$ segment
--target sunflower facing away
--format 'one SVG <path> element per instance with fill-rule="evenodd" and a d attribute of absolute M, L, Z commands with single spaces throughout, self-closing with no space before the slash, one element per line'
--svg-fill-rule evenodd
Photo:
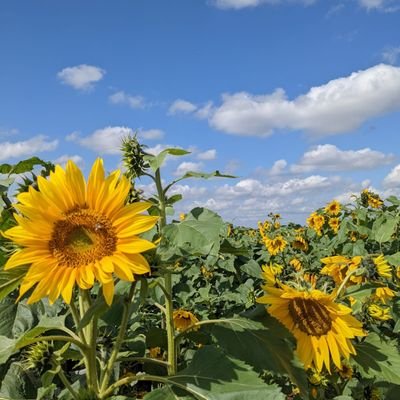
<path fill-rule="evenodd" d="M 280 289 L 266 285 L 262 287 L 267 293 L 258 299 L 259 303 L 268 304 L 267 310 L 270 315 L 277 319 L 293 334 L 297 341 L 297 352 L 306 369 L 314 367 L 317 371 L 321 371 L 324 365 L 330 373 L 331 359 L 338 369 L 342 368 L 341 356 L 349 360 L 350 354 L 356 354 L 351 340 L 357 336 L 365 336 L 360 322 L 351 315 L 351 309 L 341 304 L 335 303 L 333 296 L 314 289 L 307 291 L 299 291 L 286 285 L 281 284 Z"/>
<path fill-rule="evenodd" d="M 150 229 L 156 224 L 157 217 L 139 214 L 151 207 L 149 203 L 141 202 L 125 205 L 125 200 L 130 188 L 129 180 L 117 170 L 105 177 L 102 159 L 97 159 L 92 167 L 87 184 L 80 169 L 70 160 L 65 170 L 58 165 L 48 179 L 38 176 L 39 191 L 32 188 L 17 197 L 18 203 L 15 207 L 19 212 L 15 217 L 18 225 L 6 231 L 3 236 L 12 240 L 22 247 L 10 257 L 4 268 L 9 269 L 22 265 L 31 264 L 20 286 L 20 297 L 30 289 L 36 285 L 27 302 L 32 304 L 47 295 L 52 303 L 61 295 L 66 303 L 70 303 L 75 282 L 82 289 L 91 289 L 96 279 L 102 286 L 102 290 L 107 303 L 111 305 L 114 293 L 114 276 L 126 281 L 134 281 L 134 274 L 144 274 L 150 271 L 149 264 L 140 253 L 155 247 L 153 243 L 136 236 Z"/>

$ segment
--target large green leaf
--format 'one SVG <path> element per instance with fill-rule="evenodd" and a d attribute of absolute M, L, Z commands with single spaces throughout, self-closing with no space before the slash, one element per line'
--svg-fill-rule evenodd
<path fill-rule="evenodd" d="M 30 268 L 26 266 L 22 266 L 24 267 L 13 268 L 9 270 L 0 269 L 0 300 L 4 299 L 7 295 L 17 288 L 25 275 L 28 268 Z"/>
<path fill-rule="evenodd" d="M 224 348 L 229 354 L 241 360 L 254 367 L 256 371 L 268 370 L 277 374 L 289 376 L 292 381 L 297 384 L 304 393 L 307 391 L 307 379 L 303 368 L 295 357 L 292 344 L 290 343 L 291 337 L 288 331 L 274 319 L 268 316 L 264 311 L 265 316 L 260 319 L 264 322 L 255 321 L 245 318 L 238 317 L 234 318 L 222 319 L 217 323 L 209 326 L 210 333 L 214 336 L 220 346 Z"/>
<path fill-rule="evenodd" d="M 0 394 L 0 399 L 14 400 L 35 399 L 36 397 L 37 380 L 35 378 L 34 374 L 27 374 L 19 363 L 13 363 L 10 367 L 1 383 Z"/>
<path fill-rule="evenodd" d="M 1 317 L 0 322 L 0 335 L 6 336 L 12 338 L 19 337 L 22 333 L 31 328 L 34 321 L 34 318 L 30 309 L 26 304 L 22 303 L 15 303 L 14 299 L 10 298 L 5 298 L 0 303 L 0 313 Z"/>
<path fill-rule="evenodd" d="M 357 354 L 353 357 L 355 362 L 363 376 L 370 378 L 374 378 L 394 384 L 400 385 L 400 355 L 399 350 L 394 341 L 388 341 L 382 340 L 376 333 L 370 333 L 363 342 L 355 346 Z"/>
<path fill-rule="evenodd" d="M 8 338 L 9 337 L 4 336 L 0 336 L 0 364 L 2 364 L 6 363 L 9 358 L 16 350 L 15 348 L 16 340 Z"/>
<path fill-rule="evenodd" d="M 194 256 L 209 255 L 218 256 L 220 238 L 219 234 L 224 225 L 222 218 L 212 211 L 202 208 L 196 208 L 186 215 L 185 220 L 179 223 L 173 223 L 166 226 L 163 232 L 163 239 L 158 250 L 159 253 L 165 261 L 175 256 L 183 256 L 187 255 Z"/>
<path fill-rule="evenodd" d="M 249 366 L 241 361 L 228 356 L 215 346 L 205 346 L 196 352 L 190 365 L 175 376 L 167 378 L 167 386 L 149 393 L 145 398 L 147 400 L 164 400 L 187 399 L 216 400 L 283 400 L 285 397 L 276 385 L 269 385 L 265 383 L 259 378 L 258 374 L 250 369 Z M 181 388 L 177 389 L 176 384 L 180 384 Z"/>
<path fill-rule="evenodd" d="M 19 174 L 31 171 L 35 165 L 40 165 L 44 167 L 46 167 L 50 165 L 50 163 L 44 161 L 37 157 L 34 157 L 21 161 L 16 164 L 12 165 L 8 164 L 1 164 L 0 167 L 0 173 L 5 174 L 9 174 L 13 173 L 15 174 Z"/>
<path fill-rule="evenodd" d="M 148 161 L 151 168 L 154 172 L 161 167 L 167 155 L 181 156 L 185 155 L 190 154 L 190 152 L 180 148 L 167 148 L 159 153 L 157 156 L 149 155 L 144 156 L 144 159 Z"/>
<path fill-rule="evenodd" d="M 215 177 L 230 178 L 238 178 L 235 176 L 226 174 L 222 174 L 217 170 L 210 173 L 199 172 L 191 171 L 186 172 L 182 178 L 182 179 L 191 178 L 198 178 L 207 179 Z"/>
<path fill-rule="evenodd" d="M 398 222 L 398 218 L 383 216 L 374 221 L 372 232 L 373 232 L 373 237 L 377 242 L 382 243 L 389 241 L 396 230 Z"/>

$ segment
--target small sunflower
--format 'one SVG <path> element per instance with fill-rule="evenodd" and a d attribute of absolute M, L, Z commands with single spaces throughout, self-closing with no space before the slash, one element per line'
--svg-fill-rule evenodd
<path fill-rule="evenodd" d="M 292 258 L 294 259 L 291 259 L 289 263 L 296 271 L 300 271 L 302 268 L 302 264 L 300 260 L 296 258 Z"/>
<path fill-rule="evenodd" d="M 390 279 L 392 276 L 391 272 L 391 268 L 390 266 L 384 257 L 383 254 L 382 254 L 377 257 L 372 259 L 376 268 L 378 275 L 384 278 L 386 278 Z"/>
<path fill-rule="evenodd" d="M 276 264 L 271 263 L 268 265 L 263 265 L 262 268 L 262 276 L 264 279 L 266 283 L 266 285 L 270 285 L 273 286 L 277 283 L 277 279 L 276 277 L 281 274 L 283 270 L 283 266 Z"/>
<path fill-rule="evenodd" d="M 329 373 L 331 368 L 331 358 L 338 369 L 342 368 L 341 356 L 347 359 L 356 352 L 351 340 L 358 336 L 365 336 L 361 323 L 351 315 L 351 309 L 334 301 L 334 294 L 329 295 L 318 290 L 300 291 L 282 284 L 280 288 L 276 288 L 268 286 L 262 286 L 267 293 L 256 301 L 268 305 L 267 310 L 270 315 L 277 319 L 293 334 L 297 341 L 297 352 L 306 369 L 311 368 L 321 371 L 324 365 Z"/>
<path fill-rule="evenodd" d="M 387 300 L 391 300 L 395 295 L 395 292 L 388 287 L 384 286 L 386 287 L 380 287 L 376 289 L 375 293 L 375 297 L 379 300 L 385 305 Z"/>
<path fill-rule="evenodd" d="M 314 230 L 318 234 L 316 235 L 321 236 L 322 232 L 321 231 L 325 223 L 325 219 L 323 215 L 320 215 L 315 212 L 313 212 L 307 219 L 306 221 L 308 226 Z"/>
<path fill-rule="evenodd" d="M 333 230 L 335 234 L 338 232 L 340 225 L 340 219 L 336 217 L 332 218 L 332 217 L 328 219 L 328 224 L 332 230 Z"/>
<path fill-rule="evenodd" d="M 185 330 L 196 324 L 199 321 L 195 315 L 189 311 L 186 311 L 182 309 L 178 309 L 173 312 L 173 320 L 175 328 L 175 329 L 180 331 Z"/>
<path fill-rule="evenodd" d="M 371 317 L 378 320 L 384 321 L 392 319 L 390 312 L 390 309 L 386 307 L 380 307 L 379 305 L 375 304 L 371 304 L 368 308 L 368 312 Z"/>
<path fill-rule="evenodd" d="M 326 257 L 320 260 L 325 265 L 320 272 L 321 274 L 331 276 L 335 283 L 335 284 L 340 285 L 345 278 L 347 274 L 352 272 L 359 268 L 362 260 L 362 256 L 356 256 L 351 258 L 351 259 L 344 256 L 339 255 L 337 256 Z M 364 281 L 364 277 L 360 276 L 352 275 L 349 280 L 349 284 L 359 284 Z"/>
<path fill-rule="evenodd" d="M 296 236 L 291 245 L 294 249 L 297 249 L 306 252 L 308 251 L 309 246 L 306 240 L 301 236 Z"/>
<path fill-rule="evenodd" d="M 335 216 L 339 214 L 341 210 L 341 206 L 339 202 L 336 200 L 334 200 L 328 204 L 325 208 L 325 212 L 329 215 Z"/>
<path fill-rule="evenodd" d="M 275 239 L 270 239 L 269 237 L 265 237 L 264 242 L 266 247 L 268 251 L 271 255 L 275 255 L 283 251 L 287 244 L 286 240 L 280 235 L 279 235 L 274 238 Z"/>
<path fill-rule="evenodd" d="M 107 303 L 111 305 L 114 293 L 114 275 L 123 280 L 134 281 L 134 274 L 144 274 L 151 271 L 146 259 L 140 253 L 156 247 L 153 243 L 136 236 L 150 229 L 156 224 L 157 217 L 139 214 L 151 207 L 149 203 L 141 202 L 124 205 L 130 186 L 128 179 L 117 170 L 106 178 L 102 159 L 97 159 L 92 167 L 87 184 L 80 169 L 70 160 L 65 170 L 58 165 L 48 179 L 38 176 L 38 191 L 31 187 L 28 192 L 21 193 L 17 198 L 19 203 L 14 206 L 20 212 L 14 216 L 18 225 L 6 231 L 3 235 L 23 247 L 11 256 L 5 266 L 6 270 L 26 264 L 30 265 L 20 287 L 20 297 L 35 285 L 27 303 L 33 303 L 47 296 L 52 304 L 61 294 L 66 303 L 70 303 L 75 284 L 84 289 L 90 289 L 96 280 L 101 283 L 104 296 Z"/>

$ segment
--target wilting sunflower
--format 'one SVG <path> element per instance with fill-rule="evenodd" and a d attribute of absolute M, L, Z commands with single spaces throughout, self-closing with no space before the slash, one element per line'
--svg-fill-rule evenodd
<path fill-rule="evenodd" d="M 392 319 L 390 312 L 390 309 L 387 307 L 381 307 L 376 304 L 371 304 L 368 308 L 368 313 L 375 319 L 379 320 L 384 321 Z"/>
<path fill-rule="evenodd" d="M 384 278 L 388 278 L 390 279 L 392 277 L 391 272 L 391 268 L 390 266 L 384 257 L 383 254 L 382 254 L 377 257 L 372 259 L 376 268 L 378 275 Z"/>
<path fill-rule="evenodd" d="M 384 304 L 386 304 L 387 299 L 388 300 L 390 301 L 394 296 L 395 298 L 396 293 L 388 287 L 386 286 L 384 287 L 380 287 L 376 289 L 375 293 L 375 297 L 379 300 Z"/>
<path fill-rule="evenodd" d="M 114 275 L 123 280 L 134 281 L 134 274 L 144 274 L 150 271 L 149 264 L 140 253 L 155 247 L 154 244 L 137 236 L 153 227 L 158 218 L 139 214 L 151 207 L 149 203 L 142 202 L 125 205 L 125 200 L 131 185 L 125 176 L 120 176 L 120 171 L 114 171 L 106 179 L 102 159 L 96 159 L 86 184 L 83 174 L 72 161 L 68 162 L 65 170 L 58 165 L 48 179 L 38 176 L 38 191 L 31 187 L 28 192 L 20 194 L 17 198 L 19 202 L 15 207 L 19 212 L 15 217 L 18 225 L 6 231 L 3 235 L 23 247 L 10 257 L 4 268 L 9 269 L 22 265 L 31 264 L 20 286 L 20 297 L 30 289 L 36 285 L 27 303 L 33 303 L 47 295 L 52 303 L 61 295 L 66 303 L 70 303 L 75 282 L 82 289 L 90 289 L 96 280 L 101 283 L 104 296 L 107 303 L 111 305 L 114 293 Z"/>
<path fill-rule="evenodd" d="M 186 311 L 182 309 L 178 309 L 173 312 L 173 320 L 175 328 L 175 329 L 180 330 L 185 330 L 197 323 L 199 321 L 195 315 L 189 311 Z M 194 328 L 194 330 L 195 330 L 199 328 Z"/>
<path fill-rule="evenodd" d="M 297 249 L 302 251 L 307 252 L 309 247 L 308 243 L 303 236 L 296 236 L 291 245 L 294 249 Z"/>
<path fill-rule="evenodd" d="M 340 285 L 347 275 L 359 268 L 362 260 L 362 256 L 357 256 L 350 258 L 343 256 L 336 256 L 326 257 L 320 260 L 325 266 L 321 269 L 320 274 L 327 275 L 331 276 L 334 281 L 337 285 Z M 359 284 L 364 281 L 364 277 L 361 275 L 352 275 L 349 280 L 348 284 Z"/>
<path fill-rule="evenodd" d="M 356 354 L 354 347 L 351 340 L 357 336 L 365 336 L 360 322 L 351 315 L 351 308 L 334 302 L 334 294 L 329 295 L 318 290 L 300 291 L 282 284 L 280 289 L 265 285 L 263 288 L 267 293 L 256 301 L 268 305 L 267 310 L 270 315 L 277 319 L 293 334 L 297 341 L 297 352 L 306 369 L 314 367 L 317 371 L 321 371 L 324 365 L 330 373 L 331 359 L 338 369 L 342 368 L 341 356 L 348 360 L 351 354 Z"/>

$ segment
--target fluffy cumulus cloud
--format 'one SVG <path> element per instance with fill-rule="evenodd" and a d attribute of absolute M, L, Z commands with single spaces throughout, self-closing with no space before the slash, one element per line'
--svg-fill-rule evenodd
<path fill-rule="evenodd" d="M 388 175 L 384 178 L 383 182 L 383 186 L 386 188 L 400 188 L 400 164 L 399 164 L 392 169 Z"/>
<path fill-rule="evenodd" d="M 109 101 L 113 104 L 118 104 L 127 105 L 131 108 L 136 109 L 141 109 L 145 107 L 145 101 L 143 97 L 138 95 L 134 96 L 126 93 L 123 91 L 119 91 L 109 96 Z"/>
<path fill-rule="evenodd" d="M 205 151 L 197 154 L 197 158 L 200 160 L 212 160 L 216 159 L 217 153 L 218 152 L 214 149 L 210 149 L 210 150 Z"/>
<path fill-rule="evenodd" d="M 38 135 L 28 140 L 22 141 L 12 142 L 8 142 L 8 141 L 0 143 L 0 161 L 7 160 L 13 158 L 20 158 L 34 155 L 38 153 L 48 151 L 52 151 L 56 149 L 58 145 L 58 140 L 49 140 L 46 136 L 42 135 Z"/>
<path fill-rule="evenodd" d="M 199 119 L 204 119 L 208 118 L 211 114 L 213 110 L 213 103 L 210 101 L 202 105 L 197 105 L 189 101 L 181 99 L 176 99 L 170 106 L 167 113 L 168 115 L 172 115 L 183 114 L 192 115 Z"/>
<path fill-rule="evenodd" d="M 365 70 L 355 72 L 348 76 L 332 80 L 321 86 L 313 87 L 306 93 L 292 100 L 288 99 L 283 89 L 277 89 L 274 93 L 263 95 L 254 95 L 244 92 L 223 95 L 221 105 L 213 110 L 209 119 L 210 125 L 216 129 L 230 134 L 267 136 L 272 134 L 275 130 L 302 130 L 317 136 L 325 136 L 353 131 L 370 118 L 376 117 L 390 112 L 400 110 L 400 68 L 389 65 L 381 64 Z"/>
<path fill-rule="evenodd" d="M 68 161 L 71 160 L 80 167 L 82 168 L 84 165 L 84 160 L 81 156 L 77 155 L 71 155 L 73 156 L 67 155 L 63 155 L 61 156 L 60 156 L 53 161 L 55 165 L 56 164 L 60 164 L 64 166 L 65 166 Z"/>
<path fill-rule="evenodd" d="M 309 5 L 315 2 L 315 0 L 213 0 L 212 4 L 219 8 L 224 9 L 240 9 L 259 6 L 264 4 L 275 5 L 286 3 L 298 3 L 306 5 Z"/>
<path fill-rule="evenodd" d="M 123 138 L 129 135 L 134 135 L 135 132 L 130 128 L 126 127 L 118 126 L 110 126 L 94 131 L 92 134 L 85 137 L 81 137 L 78 133 L 74 132 L 66 137 L 66 140 L 75 142 L 98 153 L 103 154 L 119 154 L 120 152 L 121 142 Z"/>
<path fill-rule="evenodd" d="M 165 132 L 159 129 L 150 129 L 148 130 L 140 130 L 138 133 L 138 137 L 142 139 L 149 140 L 157 140 L 161 139 L 165 136 Z"/>
<path fill-rule="evenodd" d="M 199 171 L 202 169 L 203 165 L 201 162 L 195 162 L 185 161 L 180 163 L 174 173 L 174 175 L 179 176 L 183 175 L 188 172 L 191 171 Z"/>
<path fill-rule="evenodd" d="M 304 173 L 318 170 L 329 171 L 342 171 L 361 170 L 372 169 L 380 166 L 389 164 L 393 162 L 395 158 L 393 154 L 384 154 L 384 153 L 366 148 L 358 150 L 341 150 L 335 146 L 330 144 L 325 144 L 323 145 L 319 145 L 306 152 L 297 164 L 292 165 L 290 168 L 291 172 L 296 173 Z"/>
<path fill-rule="evenodd" d="M 81 64 L 81 65 L 70 67 L 65 68 L 57 74 L 58 79 L 63 83 L 72 87 L 78 90 L 87 90 L 93 87 L 94 84 L 104 78 L 105 72 L 102 68 L 96 66 Z"/>

